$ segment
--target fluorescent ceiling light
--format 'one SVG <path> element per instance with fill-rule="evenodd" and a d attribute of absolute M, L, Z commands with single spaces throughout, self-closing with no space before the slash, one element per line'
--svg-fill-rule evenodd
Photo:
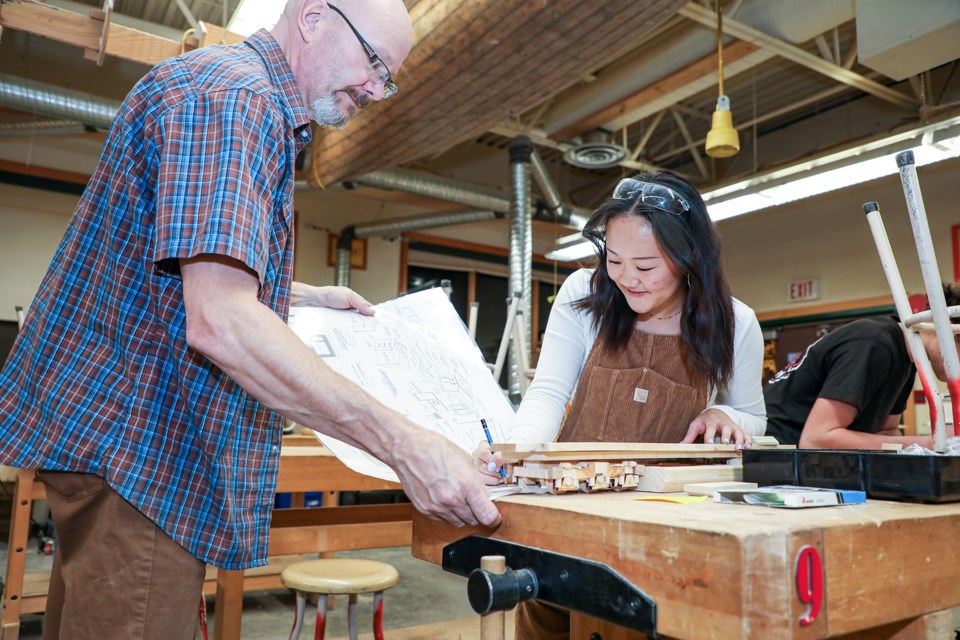
<path fill-rule="evenodd" d="M 806 161 L 703 193 L 711 220 L 717 221 L 818 195 L 898 173 L 895 154 L 909 149 L 914 152 L 916 166 L 923 166 L 960 156 L 960 116 L 958 116 Z M 547 259 L 568 262 L 578 261 L 594 255 L 593 245 L 587 241 L 580 241 L 580 234 L 559 238 L 557 242 L 559 248 L 546 254 Z"/>
<path fill-rule="evenodd" d="M 574 262 L 595 256 L 595 247 L 592 242 L 585 240 L 580 233 L 576 233 L 557 239 L 558 248 L 544 255 L 546 259 L 562 262 Z"/>
<path fill-rule="evenodd" d="M 245 36 L 249 35 L 262 28 L 269 29 L 276 25 L 286 3 L 282 0 L 242 0 L 227 25 L 229 31 Z"/>
<path fill-rule="evenodd" d="M 702 193 L 710 217 L 714 222 L 840 189 L 898 173 L 895 154 L 911 149 L 918 167 L 960 156 L 960 116 L 899 133 L 773 171 Z M 593 244 L 580 240 L 579 233 L 557 240 L 557 249 L 545 255 L 548 259 L 566 262 L 581 260 L 594 255 Z"/>
<path fill-rule="evenodd" d="M 801 163 L 717 189 L 703 194 L 711 219 L 717 221 L 766 208 L 791 202 L 898 173 L 894 154 L 909 149 L 914 152 L 917 167 L 960 156 L 960 116 L 938 123 L 915 129 Z"/>

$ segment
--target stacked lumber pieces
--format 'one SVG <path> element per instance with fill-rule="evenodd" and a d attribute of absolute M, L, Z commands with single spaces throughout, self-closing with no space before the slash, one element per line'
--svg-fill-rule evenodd
<path fill-rule="evenodd" d="M 625 461 L 618 464 L 602 461 L 573 463 L 567 462 L 553 462 L 549 463 L 529 462 L 513 467 L 512 478 L 521 486 L 540 485 L 552 493 L 564 493 L 570 491 L 592 492 L 606 490 L 623 491 L 637 488 L 641 471 L 637 470 L 639 466 L 635 461 Z"/>
<path fill-rule="evenodd" d="M 508 475 L 507 484 L 515 483 L 523 487 L 537 486 L 551 493 L 615 491 L 636 490 L 662 493 L 682 491 L 685 484 L 741 480 L 740 450 L 733 444 L 592 443 L 526 443 L 494 444 L 492 448 L 502 456 Z M 776 441 L 762 440 L 754 447 L 777 447 Z"/>

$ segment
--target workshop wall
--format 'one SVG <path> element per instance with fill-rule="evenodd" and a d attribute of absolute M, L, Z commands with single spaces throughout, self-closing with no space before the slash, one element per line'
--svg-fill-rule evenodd
<path fill-rule="evenodd" d="M 329 285 L 335 282 L 335 268 L 328 265 L 328 233 L 341 233 L 345 226 L 387 218 L 411 216 L 425 211 L 408 205 L 386 205 L 378 200 L 362 197 L 343 191 L 298 191 L 295 195 L 295 208 L 297 212 L 297 223 L 295 277 L 300 281 L 315 285 Z M 367 238 L 366 269 L 351 269 L 350 286 L 374 304 L 397 297 L 399 282 L 400 242 L 381 238 Z"/>
<path fill-rule="evenodd" d="M 723 221 L 718 225 L 723 239 L 727 273 L 735 295 L 759 312 L 798 308 L 886 295 L 890 292 L 862 206 L 866 201 L 877 201 L 906 289 L 911 293 L 922 293 L 924 289 L 914 241 L 898 174 L 848 189 Z M 956 202 L 957 184 L 960 177 L 960 160 L 952 160 L 917 169 L 942 280 L 953 280 L 952 225 L 960 224 L 960 210 Z M 820 300 L 801 303 L 787 302 L 788 282 L 812 277 L 820 278 Z"/>
<path fill-rule="evenodd" d="M 898 176 L 891 176 L 865 185 L 720 222 L 727 270 L 735 295 L 760 312 L 819 305 L 890 294 L 861 206 L 867 200 L 877 200 L 908 291 L 921 292 L 922 282 Z M 14 306 L 29 306 L 76 203 L 78 196 L 0 184 L 0 320 L 14 320 Z M 313 284 L 332 284 L 335 270 L 327 264 L 327 232 L 369 220 L 421 214 L 425 209 L 407 204 L 386 204 L 343 191 L 319 192 L 297 192 L 298 228 L 297 279 Z M 955 200 L 960 159 L 920 168 L 919 177 L 943 279 L 953 278 L 951 226 L 960 223 L 960 215 Z M 400 242 L 370 237 L 367 249 L 367 270 L 352 270 L 351 286 L 375 303 L 396 296 L 399 279 Z M 508 224 L 493 221 L 481 227 L 465 225 L 428 232 L 503 247 L 508 245 Z M 787 285 L 791 280 L 820 277 L 820 299 L 807 303 L 787 303 Z M 535 229 L 535 252 L 547 251 L 557 235 L 547 227 Z M 431 263 L 444 263 L 443 256 L 432 256 Z"/>
<path fill-rule="evenodd" d="M 78 199 L 77 195 L 48 192 L 0 183 L 0 320 L 16 321 L 15 306 L 21 306 L 26 310 L 31 303 L 63 234 L 72 211 Z"/>
<path fill-rule="evenodd" d="M 0 183 L 0 320 L 16 320 L 15 306 L 29 307 L 61 239 L 79 196 Z M 319 285 L 334 284 L 334 268 L 327 266 L 327 229 L 338 231 L 350 221 L 357 222 L 376 215 L 380 208 L 379 203 L 367 206 L 366 202 L 308 193 L 297 194 L 298 221 L 295 277 L 303 282 Z M 395 297 L 398 289 L 400 244 L 371 237 L 368 241 L 366 270 L 352 270 L 351 286 L 375 303 Z M 314 222 L 318 215 L 324 219 L 323 228 Z"/>

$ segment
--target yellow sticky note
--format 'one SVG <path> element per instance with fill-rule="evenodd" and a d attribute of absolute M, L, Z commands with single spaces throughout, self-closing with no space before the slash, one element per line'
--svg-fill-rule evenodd
<path fill-rule="evenodd" d="M 633 498 L 634 500 L 649 501 L 660 501 L 681 504 L 689 504 L 702 502 L 708 500 L 707 496 L 670 495 L 669 495 L 650 495 Z"/>

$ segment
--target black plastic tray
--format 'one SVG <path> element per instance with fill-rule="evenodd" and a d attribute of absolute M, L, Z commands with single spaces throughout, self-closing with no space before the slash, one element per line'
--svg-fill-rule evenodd
<path fill-rule="evenodd" d="M 868 485 L 865 470 L 864 455 L 854 454 L 847 450 L 797 450 L 797 472 L 799 485 L 835 489 L 866 491 Z"/>
<path fill-rule="evenodd" d="M 863 458 L 865 463 L 868 495 L 873 498 L 888 499 L 911 502 L 930 502 L 935 503 L 960 501 L 960 456 L 926 456 L 898 455 L 890 456 L 865 454 Z"/>
<path fill-rule="evenodd" d="M 797 463 L 798 449 L 744 449 L 742 453 L 743 469 L 743 481 L 756 483 L 760 486 L 780 485 L 784 484 L 793 485 L 799 484 L 798 467 Z"/>
<path fill-rule="evenodd" d="M 743 452 L 743 480 L 761 485 L 788 484 L 826 488 L 864 490 L 870 498 L 914 502 L 938 503 L 960 501 L 960 457 L 900 455 L 892 452 L 849 450 L 820 450 L 748 449 Z"/>

